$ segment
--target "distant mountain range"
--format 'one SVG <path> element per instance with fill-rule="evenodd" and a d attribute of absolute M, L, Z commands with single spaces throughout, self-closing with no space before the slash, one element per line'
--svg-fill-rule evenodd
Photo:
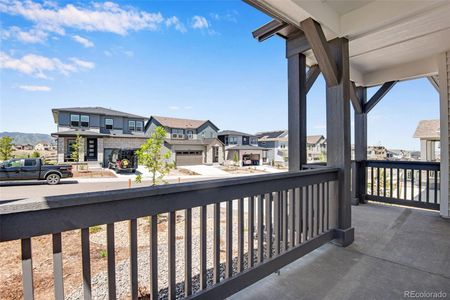
<path fill-rule="evenodd" d="M 49 135 L 48 134 L 34 133 L 9 132 L 0 132 L 0 137 L 7 136 L 13 138 L 13 144 L 28 144 L 35 145 L 40 142 L 44 142 L 50 144 L 55 144 L 55 140 Z"/>

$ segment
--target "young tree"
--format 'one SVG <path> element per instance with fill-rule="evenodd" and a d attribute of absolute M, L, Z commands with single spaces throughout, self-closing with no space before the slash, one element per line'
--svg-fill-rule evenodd
<path fill-rule="evenodd" d="M 78 134 L 77 134 L 74 145 L 73 143 L 72 146 L 72 151 L 70 155 L 71 159 L 75 162 L 79 162 L 82 151 L 83 144 L 83 140 L 81 136 Z"/>
<path fill-rule="evenodd" d="M 39 152 L 38 151 L 34 151 L 31 155 L 32 158 L 39 158 L 41 156 Z"/>
<path fill-rule="evenodd" d="M 138 158 L 139 164 L 143 165 L 152 175 L 152 185 L 155 186 L 160 182 L 164 182 L 163 178 L 169 173 L 170 169 L 175 167 L 173 163 L 169 163 L 168 161 L 170 158 L 171 152 L 162 153 L 165 138 L 167 134 L 164 128 L 159 125 L 147 140 L 136 152 Z M 141 182 L 142 178 L 140 174 L 136 178 L 136 182 Z"/>
<path fill-rule="evenodd" d="M 0 160 L 4 161 L 9 159 L 12 158 L 12 143 L 13 139 L 12 138 L 8 136 L 5 136 L 0 139 Z"/>
<path fill-rule="evenodd" d="M 233 156 L 233 160 L 235 164 L 236 168 L 239 164 L 239 156 L 237 152 L 234 152 Z"/>

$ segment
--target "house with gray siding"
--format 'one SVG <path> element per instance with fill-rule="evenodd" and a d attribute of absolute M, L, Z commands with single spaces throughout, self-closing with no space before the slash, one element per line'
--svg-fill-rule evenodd
<path fill-rule="evenodd" d="M 258 146 L 268 149 L 267 156 L 268 163 L 284 164 L 288 161 L 288 130 L 278 130 L 276 131 L 259 132 L 255 134 L 258 140 Z"/>
<path fill-rule="evenodd" d="M 250 166 L 261 165 L 269 162 L 267 158 L 267 154 L 268 150 L 264 148 L 258 146 L 258 138 L 254 135 L 237 131 L 231 130 L 225 130 L 218 133 L 218 138 L 224 143 L 225 147 L 225 161 L 233 161 L 237 154 L 238 160 L 238 164 L 241 166 Z"/>
<path fill-rule="evenodd" d="M 224 161 L 224 144 L 218 138 L 217 134 L 219 130 L 215 124 L 208 120 L 195 120 L 156 116 L 151 116 L 145 127 L 145 132 L 148 137 L 159 126 L 164 127 L 167 133 L 165 141 L 165 150 L 171 152 L 170 161 L 174 162 L 177 166 L 206 164 L 210 165 L 215 164 L 222 164 Z"/>
<path fill-rule="evenodd" d="M 77 135 L 81 136 L 83 145 L 80 160 L 97 162 L 101 165 L 106 166 L 109 155 L 113 149 L 137 149 L 146 141 L 145 129 L 145 123 L 148 118 L 137 115 L 101 107 L 73 107 L 71 108 L 56 108 L 52 110 L 54 121 L 57 126 L 57 131 L 51 134 L 57 139 L 57 152 L 58 162 L 69 161 Z"/>

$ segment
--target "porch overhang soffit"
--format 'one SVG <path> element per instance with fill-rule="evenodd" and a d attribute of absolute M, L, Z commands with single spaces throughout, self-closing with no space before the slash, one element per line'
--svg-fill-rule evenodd
<path fill-rule="evenodd" d="M 450 49 L 450 1 L 444 0 L 416 1 L 380 1 L 376 0 L 344 1 L 325 0 L 317 1 L 295 0 L 243 0 L 251 5 L 277 20 L 279 28 L 278 32 L 272 32 L 258 40 L 263 40 L 275 34 L 285 38 L 293 34 L 299 34 L 302 28 L 301 23 L 310 17 L 321 24 L 326 41 L 339 37 L 346 37 L 349 41 L 350 67 L 350 78 L 359 86 L 369 86 L 378 85 L 388 81 L 402 80 L 426 76 L 436 75 L 438 71 L 437 55 Z M 317 61 L 311 50 L 306 50 L 307 66 L 317 65 Z M 278 29 L 275 23 L 271 30 Z"/>

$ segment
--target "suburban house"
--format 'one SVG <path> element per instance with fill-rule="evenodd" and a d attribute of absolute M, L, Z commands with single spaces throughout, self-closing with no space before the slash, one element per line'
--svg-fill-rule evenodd
<path fill-rule="evenodd" d="M 34 146 L 30 144 L 14 144 L 13 147 L 15 150 L 33 150 L 34 148 Z"/>
<path fill-rule="evenodd" d="M 440 161 L 440 120 L 421 120 L 418 125 L 415 132 L 413 138 L 420 138 L 421 152 L 421 160 L 426 161 Z"/>
<path fill-rule="evenodd" d="M 224 162 L 224 144 L 218 138 L 217 134 L 219 130 L 210 120 L 195 120 L 155 116 L 151 116 L 145 127 L 145 132 L 148 137 L 158 126 L 164 127 L 167 132 L 167 137 L 165 141 L 166 150 L 171 152 L 171 156 L 170 160 L 178 166 L 188 165 L 211 164 L 220 164 Z"/>
<path fill-rule="evenodd" d="M 39 142 L 34 146 L 34 150 L 37 151 L 49 151 L 54 150 L 54 146 L 45 142 Z"/>
<path fill-rule="evenodd" d="M 267 158 L 268 149 L 258 146 L 258 138 L 253 135 L 241 132 L 230 130 L 226 130 L 218 133 L 218 137 L 221 142 L 225 144 L 225 159 L 228 161 L 233 161 L 237 155 L 239 166 L 250 166 L 261 165 L 269 162 Z"/>
<path fill-rule="evenodd" d="M 368 146 L 367 149 L 367 156 L 369 160 L 385 160 L 387 157 L 387 149 L 383 146 Z"/>
<path fill-rule="evenodd" d="M 322 135 L 315 135 L 311 136 L 307 136 L 307 158 L 308 162 L 311 162 L 324 161 L 324 160 L 326 156 L 326 138 Z"/>
<path fill-rule="evenodd" d="M 268 149 L 267 157 L 268 163 L 278 163 L 285 164 L 288 159 L 288 130 L 281 130 L 277 131 L 262 132 L 256 133 L 258 141 L 258 146 Z"/>
<path fill-rule="evenodd" d="M 58 162 L 69 161 L 77 135 L 82 136 L 82 154 L 80 158 L 81 161 L 88 161 L 97 162 L 101 165 L 106 166 L 109 155 L 113 149 L 137 149 L 144 143 L 147 138 L 144 131 L 144 125 L 148 118 L 132 114 L 101 107 L 75 107 L 71 108 L 57 108 L 52 110 L 54 121 L 57 125 L 57 132 L 51 134 L 57 139 L 57 156 Z"/>

